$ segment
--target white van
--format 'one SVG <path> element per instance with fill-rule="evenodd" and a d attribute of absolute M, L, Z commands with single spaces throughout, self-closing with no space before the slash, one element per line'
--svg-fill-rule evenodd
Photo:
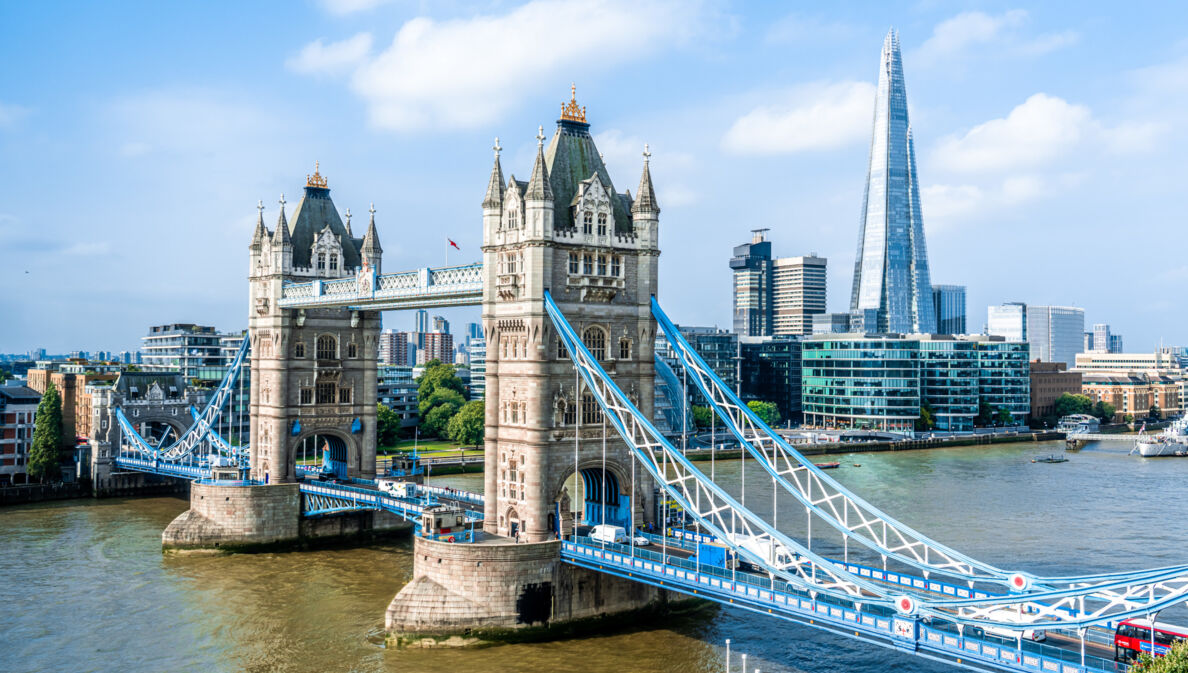
<path fill-rule="evenodd" d="M 989 613 L 986 617 L 994 621 L 1020 623 L 1021 619 L 1017 612 L 1008 608 L 1003 608 Z M 1019 631 L 997 626 L 987 626 L 983 628 L 984 633 L 1015 642 L 1019 636 Z M 1022 639 L 1037 642 L 1046 641 L 1046 631 L 1027 628 L 1022 630 Z"/>
<path fill-rule="evenodd" d="M 628 544 L 628 538 L 624 527 L 620 526 L 605 524 L 594 525 L 589 537 L 596 542 L 615 544 Z"/>
<path fill-rule="evenodd" d="M 376 480 L 379 490 L 395 497 L 403 498 L 416 497 L 417 493 L 417 488 L 415 483 L 389 478 L 385 478 L 381 477 Z"/>
<path fill-rule="evenodd" d="M 778 567 L 786 567 L 794 564 L 797 560 L 793 553 L 783 545 L 770 539 L 762 539 L 752 536 L 738 534 L 729 536 L 730 540 L 743 549 Z M 754 564 L 747 562 L 744 558 L 739 561 L 757 571 L 762 568 L 753 568 Z"/>

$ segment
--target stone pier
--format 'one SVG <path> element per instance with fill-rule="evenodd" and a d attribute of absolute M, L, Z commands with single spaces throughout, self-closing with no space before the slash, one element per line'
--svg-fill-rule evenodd
<path fill-rule="evenodd" d="M 298 484 L 284 484 L 241 486 L 192 482 L 191 487 L 191 508 L 176 518 L 162 533 L 163 548 L 168 551 L 213 553 L 298 548 L 346 541 L 354 538 L 407 533 L 413 526 L 395 515 L 387 512 L 362 511 L 308 519 L 301 518 L 301 497 Z"/>

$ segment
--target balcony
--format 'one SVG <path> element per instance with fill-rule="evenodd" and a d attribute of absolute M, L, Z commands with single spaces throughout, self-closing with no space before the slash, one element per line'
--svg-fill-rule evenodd
<path fill-rule="evenodd" d="M 595 303 L 610 303 L 618 293 L 625 288 L 625 280 L 620 276 L 574 275 L 568 275 L 567 280 L 567 288 L 579 291 L 581 301 Z"/>

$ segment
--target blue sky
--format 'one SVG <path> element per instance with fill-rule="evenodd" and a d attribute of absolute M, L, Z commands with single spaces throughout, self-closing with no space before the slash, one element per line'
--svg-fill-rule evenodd
<path fill-rule="evenodd" d="M 0 172 L 0 351 L 134 349 L 150 324 L 196 322 L 240 329 L 247 322 L 247 248 L 259 199 L 271 227 L 282 191 L 292 209 L 317 159 L 338 207 L 361 216 L 374 201 L 387 271 L 443 263 L 445 235 L 461 243 L 450 263 L 480 259 L 480 209 L 495 135 L 502 139 L 505 173 L 528 176 L 539 123 L 549 132 L 573 81 L 618 190 L 636 189 L 643 143 L 648 141 L 661 214 L 661 300 L 680 323 L 730 325 L 729 251 L 756 227 L 769 227 L 778 256 L 817 253 L 829 258 L 829 310 L 847 307 L 880 46 L 889 25 L 900 30 L 934 282 L 968 285 L 970 329 L 981 329 L 987 304 L 1011 301 L 1084 306 L 1088 323 L 1110 322 L 1132 351 L 1188 342 L 1188 321 L 1179 301 L 1188 268 L 1180 254 L 1188 89 L 1188 9 L 1175 4 L 884 2 L 844 4 L 540 0 L 529 4 L 325 0 L 265 3 L 7 3 L 0 12 L 6 35 L 0 46 Z M 386 325 L 410 328 L 411 314 L 388 313 Z M 475 309 L 447 313 L 456 325 L 478 318 Z"/>

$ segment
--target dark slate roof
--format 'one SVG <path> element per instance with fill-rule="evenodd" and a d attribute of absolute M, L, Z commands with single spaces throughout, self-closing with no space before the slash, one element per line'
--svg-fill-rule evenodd
<path fill-rule="evenodd" d="M 605 187 L 612 193 L 612 209 L 616 232 L 629 233 L 633 230 L 629 212 L 630 206 L 625 196 L 615 192 L 612 181 L 589 132 L 590 124 L 567 120 L 558 120 L 557 130 L 550 143 L 545 154 L 546 164 L 554 198 L 554 228 L 571 228 L 575 226 L 569 205 L 573 200 L 580 183 L 597 173 Z"/>
<path fill-rule="evenodd" d="M 0 396 L 7 398 L 8 401 L 13 403 L 24 402 L 38 402 L 41 398 L 41 394 L 34 390 L 25 386 L 10 386 L 0 385 Z"/>
<path fill-rule="evenodd" d="M 174 387 L 179 394 L 183 394 L 185 390 L 185 380 L 180 372 L 131 372 L 124 371 L 118 376 L 114 388 L 127 397 L 131 387 L 136 387 L 139 396 L 145 395 L 152 384 L 157 383 L 168 396 L 170 386 Z"/>
<path fill-rule="evenodd" d="M 312 266 L 311 249 L 317 234 L 328 225 L 342 243 L 343 248 L 344 266 L 349 268 L 362 266 L 359 251 L 361 241 L 357 244 L 354 239 L 347 234 L 346 229 L 330 197 L 328 188 L 308 186 L 304 187 L 304 195 L 297 207 L 290 224 L 290 233 L 293 249 L 293 266 L 298 267 Z"/>

